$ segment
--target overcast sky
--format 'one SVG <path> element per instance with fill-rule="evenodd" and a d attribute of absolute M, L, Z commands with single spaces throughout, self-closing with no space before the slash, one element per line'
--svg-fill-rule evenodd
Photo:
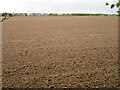
<path fill-rule="evenodd" d="M 2 13 L 6 11 L 7 12 L 12 12 L 16 9 L 18 9 L 14 12 L 17 13 L 116 13 L 116 10 L 118 9 L 110 9 L 108 5 L 107 7 L 105 4 L 106 2 L 110 2 L 110 3 L 114 1 L 112 0 L 1 0 L 0 3 L 0 13 Z"/>

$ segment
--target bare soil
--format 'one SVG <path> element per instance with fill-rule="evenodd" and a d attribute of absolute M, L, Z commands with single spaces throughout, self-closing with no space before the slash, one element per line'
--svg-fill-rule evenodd
<path fill-rule="evenodd" d="M 107 17 L 83 16 L 85 17 L 79 16 L 42 16 L 38 17 L 29 16 L 27 17 L 14 17 L 2 23 L 3 27 L 2 35 L 3 41 L 2 46 L 3 62 L 2 60 L 3 71 L 2 69 L 3 75 L 3 88 L 114 88 L 118 87 L 118 30 L 118 26 L 117 17 Z"/>

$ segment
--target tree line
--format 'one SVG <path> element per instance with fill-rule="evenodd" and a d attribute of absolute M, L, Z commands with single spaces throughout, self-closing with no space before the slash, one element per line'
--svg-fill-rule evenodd
<path fill-rule="evenodd" d="M 14 13 L 13 16 L 118 16 L 115 14 L 91 14 L 87 13 L 89 14 L 83 13 L 70 13 L 72 14 L 68 13 L 61 13 L 63 14 L 55 13 Z M 3 13 L 0 13 L 0 17 L 2 14 Z"/>

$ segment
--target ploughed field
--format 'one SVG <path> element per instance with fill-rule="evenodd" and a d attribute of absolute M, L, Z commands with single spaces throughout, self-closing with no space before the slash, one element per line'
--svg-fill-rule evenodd
<path fill-rule="evenodd" d="M 118 26 L 117 17 L 108 17 L 100 16 L 102 17 L 88 16 L 83 16 L 85 17 L 79 16 L 42 16 L 36 17 L 38 16 L 29 16 L 27 17 L 13 17 L 8 20 L 3 22 L 2 25 L 3 30 L 2 31 L 2 40 L 3 38 L 2 47 L 3 60 L 2 62 L 3 84 L 2 82 L 3 88 L 106 88 L 111 88 L 118 87 L 118 30 Z"/>

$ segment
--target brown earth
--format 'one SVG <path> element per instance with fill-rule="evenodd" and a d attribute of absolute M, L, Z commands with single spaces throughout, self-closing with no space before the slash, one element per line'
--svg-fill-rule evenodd
<path fill-rule="evenodd" d="M 49 17 L 50 16 L 46 16 L 35 17 L 30 16 L 26 17 L 14 17 L 8 20 L 3 22 L 3 44 L 2 48 L 3 56 L 3 88 L 7 87 L 12 88 L 12 87 L 17 88 L 75 88 L 111 88 L 118 87 L 118 32 L 117 17 L 104 17 L 84 16 L 86 17 L 78 16 L 56 16 L 58 17 L 53 16 Z"/>

